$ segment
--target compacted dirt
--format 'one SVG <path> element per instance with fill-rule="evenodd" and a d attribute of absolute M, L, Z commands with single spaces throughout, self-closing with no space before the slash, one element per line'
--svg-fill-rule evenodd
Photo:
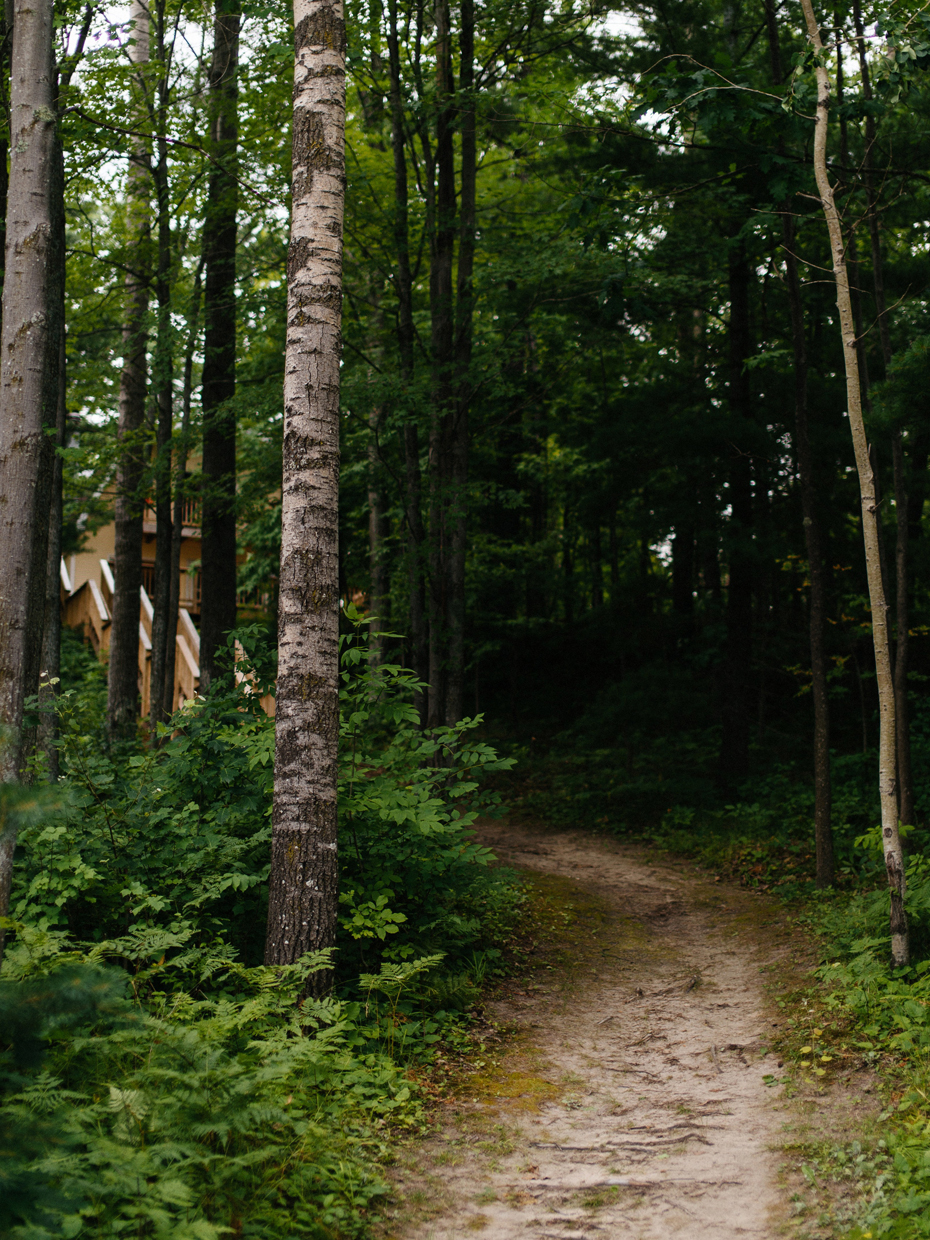
<path fill-rule="evenodd" d="M 785 1116 L 776 1082 L 780 1064 L 768 1045 L 778 1033 L 778 1010 L 764 988 L 792 954 L 793 942 L 775 903 L 702 877 L 665 859 L 652 863 L 642 850 L 578 833 L 541 833 L 528 828 L 484 824 L 479 835 L 501 860 L 529 873 L 571 920 L 556 967 L 539 969 L 492 1005 L 491 1016 L 513 1031 L 444 1109 L 439 1134 L 409 1149 L 397 1168 L 398 1209 L 388 1234 L 406 1240 L 451 1240 L 479 1232 L 490 1240 L 570 1240 L 584 1235 L 648 1240 L 778 1236 L 784 1228 L 787 1188 L 779 1182 L 779 1148 Z"/>

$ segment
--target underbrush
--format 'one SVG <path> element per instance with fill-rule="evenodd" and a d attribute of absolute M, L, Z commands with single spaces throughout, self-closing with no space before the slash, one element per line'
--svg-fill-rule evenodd
<path fill-rule="evenodd" d="M 250 664 L 174 717 L 155 747 L 109 751 L 104 736 L 104 682 L 98 668 L 70 649 L 71 682 L 59 699 L 61 780 L 4 795 L 3 818 L 18 821 L 19 843 L 0 993 L 0 1235 L 31 1240 L 87 1234 L 205 1240 L 224 1235 L 336 1238 L 365 1234 L 386 1187 L 379 1171 L 393 1134 L 424 1123 L 424 1102 L 415 1082 L 436 1056 L 468 1046 L 472 1007 L 482 982 L 502 968 L 501 949 L 519 919 L 525 896 L 516 878 L 474 842 L 469 829 L 477 814 L 497 812 L 497 797 L 483 787 L 487 775 L 511 765 L 475 737 L 475 720 L 422 735 L 410 704 L 414 678 L 398 666 L 371 667 L 362 630 L 358 627 L 343 643 L 342 734 L 339 780 L 341 885 L 339 940 L 331 962 L 317 953 L 284 970 L 261 965 L 266 911 L 274 730 L 259 704 L 273 670 L 253 631 L 238 634 Z M 335 989 L 325 1001 L 305 998 L 310 974 L 333 964 Z"/>

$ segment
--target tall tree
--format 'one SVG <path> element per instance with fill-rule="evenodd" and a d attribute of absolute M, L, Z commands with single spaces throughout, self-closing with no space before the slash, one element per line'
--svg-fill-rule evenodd
<path fill-rule="evenodd" d="M 730 483 L 732 514 L 729 526 L 729 583 L 727 593 L 725 661 L 723 683 L 722 733 L 719 766 L 720 783 L 728 789 L 748 774 L 751 695 L 754 545 L 753 528 L 752 453 L 753 449 L 752 398 L 747 362 L 751 354 L 750 315 L 750 268 L 744 240 L 739 234 L 730 240 L 728 252 L 728 279 L 730 298 L 729 339 L 729 400 L 736 439 L 731 448 Z"/>
<path fill-rule="evenodd" d="M 236 419 L 232 402 L 236 389 L 236 259 L 238 195 L 238 87 L 237 83 L 241 5 L 238 0 L 216 0 L 214 15 L 214 43 L 209 75 L 209 152 L 212 159 L 204 224 L 205 289 L 204 306 L 205 326 L 202 383 L 203 434 L 202 481 L 201 651 L 200 656 L 201 684 L 205 690 L 217 673 L 216 656 L 236 621 Z"/>
<path fill-rule="evenodd" d="M 456 280 L 455 333 L 454 345 L 456 389 L 452 408 L 449 450 L 449 474 L 450 478 L 447 629 L 449 646 L 445 712 L 447 724 L 455 724 L 463 715 L 465 660 L 467 499 L 469 424 L 473 322 L 473 284 L 476 218 L 477 134 L 474 90 L 475 16 L 473 0 L 463 0 L 460 8 L 458 108 L 460 132 L 459 246 Z"/>
<path fill-rule="evenodd" d="M 445 723 L 449 672 L 449 611 L 451 539 L 452 528 L 451 488 L 454 358 L 454 268 L 456 193 L 454 135 L 454 90 L 450 9 L 448 0 L 436 0 L 434 15 L 436 32 L 435 69 L 436 125 L 434 157 L 430 171 L 430 312 L 433 391 L 429 445 L 429 612 L 430 644 L 428 724 L 432 727 Z"/>
<path fill-rule="evenodd" d="M 125 288 L 126 305 L 123 329 L 123 360 L 119 389 L 115 515 L 114 586 L 109 657 L 107 723 L 111 741 L 131 737 L 135 732 L 139 710 L 138 663 L 144 503 L 143 482 L 145 467 L 145 408 L 147 385 L 150 219 L 150 158 L 146 142 L 138 141 L 130 158 L 127 185 L 129 241 Z M 150 16 L 146 0 L 134 0 L 131 12 L 132 35 L 128 51 L 131 62 L 139 68 L 139 78 L 131 84 L 136 101 L 143 99 L 146 87 L 142 74 L 150 55 Z"/>
<path fill-rule="evenodd" d="M 169 613 L 172 541 L 171 464 L 174 395 L 172 303 L 173 266 L 170 188 L 167 133 L 171 95 L 171 69 L 177 25 L 171 37 L 166 0 L 157 0 L 154 9 L 158 73 L 152 119 L 155 130 L 156 159 L 151 167 L 157 212 L 157 230 L 155 288 L 157 307 L 156 332 L 153 366 L 155 450 L 154 459 L 154 498 L 156 529 L 155 565 L 152 604 L 150 724 L 153 737 L 157 725 L 164 720 L 168 644 L 176 639 Z"/>
<path fill-rule="evenodd" d="M 190 498 L 190 493 L 187 483 L 187 465 L 190 450 L 194 354 L 199 336 L 202 290 L 203 255 L 195 274 L 188 319 L 187 339 L 185 348 L 182 387 L 181 425 L 175 452 L 174 471 L 172 533 L 168 616 L 177 619 L 180 606 L 181 564 L 185 509 Z M 167 642 L 164 693 L 164 716 L 170 716 L 174 709 L 174 696 L 177 644 L 176 639 Z"/>
<path fill-rule="evenodd" d="M 909 499 L 901 428 L 895 428 L 892 438 L 892 455 L 896 526 L 896 636 L 894 666 L 896 714 L 896 745 L 899 818 L 903 823 L 913 825 L 915 818 L 913 779 L 912 780 L 908 690 L 908 670 L 910 646 L 909 619 Z M 892 350 L 889 317 L 885 294 L 883 254 L 878 207 L 878 194 L 874 179 L 873 158 L 877 137 L 875 116 L 870 108 L 865 115 L 865 141 L 861 164 L 862 177 L 866 194 L 867 218 L 872 264 L 874 299 L 881 351 L 886 373 L 892 359 Z M 864 25 L 858 0 L 854 0 L 853 13 L 863 100 L 869 103 L 873 97 Z"/>
<path fill-rule="evenodd" d="M 795 420 L 794 433 L 796 461 L 800 485 L 802 515 L 810 585 L 809 602 L 809 634 L 814 725 L 813 765 L 814 779 L 816 880 L 819 887 L 830 887 L 836 879 L 832 827 L 832 784 L 830 760 L 830 721 L 825 634 L 827 611 L 827 598 L 823 530 L 818 501 L 809 423 L 808 357 L 804 309 L 797 253 L 797 223 L 787 202 L 782 212 L 782 234 L 793 359 Z M 784 81 L 775 6 L 772 0 L 765 0 L 771 75 L 776 87 Z"/>
<path fill-rule="evenodd" d="M 812 696 L 814 713 L 814 762 L 816 880 L 819 887 L 832 886 L 835 877 L 832 826 L 832 786 L 831 782 L 829 706 L 825 641 L 826 613 L 826 588 L 822 528 L 819 512 L 808 416 L 808 365 L 802 292 L 795 249 L 796 240 L 793 220 L 786 213 L 784 230 L 786 280 L 791 321 L 795 388 L 795 441 L 810 586 L 809 618 Z"/>
<path fill-rule="evenodd" d="M 311 949 L 332 946 L 335 938 L 338 891 L 337 850 L 338 643 L 339 611 L 338 534 L 342 246 L 345 182 L 345 26 L 342 0 L 295 0 L 295 82 L 294 86 L 291 237 L 288 261 L 288 311 L 285 368 L 278 674 L 276 696 L 273 829 L 266 958 L 268 964 L 289 963 Z"/>
<path fill-rule="evenodd" d="M 907 965 L 909 958 L 908 926 L 904 906 L 905 876 L 899 827 L 896 782 L 896 722 L 895 695 L 888 628 L 888 612 L 881 563 L 881 537 L 875 474 L 863 417 L 856 328 L 846 261 L 846 244 L 827 164 L 827 147 L 831 86 L 820 29 L 810 0 L 801 0 L 809 41 L 816 53 L 817 106 L 813 158 L 817 187 L 829 235 L 845 363 L 847 407 L 859 480 L 863 533 L 879 701 L 879 786 L 884 854 L 890 892 L 890 922 L 892 959 L 895 966 Z"/>
<path fill-rule="evenodd" d="M 414 352 L 413 283 L 410 252 L 407 159 L 397 9 L 397 0 L 388 0 L 389 93 L 394 197 L 393 211 L 394 285 L 397 302 L 397 340 L 403 405 L 404 501 L 408 589 L 408 616 L 412 666 L 419 680 L 425 683 L 429 675 L 424 570 L 425 535 L 422 520 L 421 501 L 422 483 L 418 426 L 413 406 Z M 419 690 L 414 697 L 422 725 L 426 723 L 428 706 L 426 691 Z"/>
<path fill-rule="evenodd" d="M 15 6 L 11 68 L 10 171 L 7 203 L 5 280 L 3 284 L 0 385 L 0 637 L 0 778 L 8 782 L 20 777 L 23 763 L 22 730 L 25 697 L 37 691 L 45 599 L 51 463 L 47 430 L 55 426 L 58 405 L 59 311 L 50 284 L 50 272 L 55 269 L 55 233 L 52 200 L 56 120 L 53 84 L 53 14 L 50 0 L 34 3 L 18 0 Z M 0 831 L 0 916 L 7 915 L 16 835 L 8 823 Z"/>
<path fill-rule="evenodd" d="M 67 386 L 65 320 L 66 231 L 64 155 L 60 132 L 56 126 L 52 163 L 50 202 L 52 229 L 49 259 L 49 296 L 58 328 L 57 396 L 51 472 L 45 602 L 40 670 L 40 700 L 43 707 L 39 722 L 39 743 L 46 759 L 47 777 L 54 782 L 59 774 L 58 747 L 58 717 L 54 707 L 57 699 L 61 665 L 61 558 L 63 539 L 63 462 L 61 450 L 67 445 Z M 55 68 L 55 111 L 60 113 L 62 96 L 84 51 L 94 11 L 92 5 L 87 4 L 74 52 Z"/>

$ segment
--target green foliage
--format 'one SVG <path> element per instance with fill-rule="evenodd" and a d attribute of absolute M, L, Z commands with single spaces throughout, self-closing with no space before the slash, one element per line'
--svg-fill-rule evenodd
<path fill-rule="evenodd" d="M 18 926 L 19 935 L 0 987 L 0 1006 L 14 1046 L 0 1056 L 0 1084 L 4 1121 L 0 1143 L 0 1234 L 24 1239 L 82 1234 L 212 1238 L 235 1230 L 245 1235 L 330 1237 L 357 1235 L 385 1187 L 371 1163 L 384 1154 L 385 1127 L 418 1123 L 418 1103 L 387 1053 L 370 1044 L 358 1026 L 358 1004 L 302 998 L 308 976 L 328 963 L 322 953 L 284 969 L 245 968 L 229 957 L 200 955 L 197 992 L 182 989 L 191 961 L 156 962 L 132 975 L 96 964 L 102 956 L 120 956 L 123 944 L 102 944 L 79 958 L 55 940 Z"/>
<path fill-rule="evenodd" d="M 436 950 L 458 956 L 483 937 L 486 924 L 501 919 L 513 905 L 513 877 L 508 871 L 488 868 L 493 854 L 473 841 L 469 830 L 479 813 L 498 813 L 501 798 L 483 786 L 489 776 L 511 769 L 514 759 L 500 758 L 488 744 L 473 737 L 481 718 L 467 719 L 454 726 L 421 732 L 411 700 L 416 678 L 395 664 L 371 665 L 358 614 L 350 607 L 347 614 L 356 627 L 343 641 L 342 712 L 339 819 L 340 823 L 342 930 L 356 943 L 359 966 L 366 968 L 373 948 L 396 961 Z"/>
<path fill-rule="evenodd" d="M 353 1237 L 362 1233 L 385 1188 L 378 1170 L 390 1129 L 419 1124 L 422 1110 L 402 1065 L 430 1059 L 441 1040 L 467 1038 L 466 1012 L 495 949 L 491 943 L 513 923 L 523 897 L 515 883 L 469 835 L 476 814 L 500 809 L 481 781 L 511 765 L 473 735 L 477 720 L 422 735 L 409 704 L 415 680 L 398 665 L 372 666 L 360 618 L 351 612 L 352 634 L 343 640 L 340 841 L 343 876 L 336 998 L 306 999 L 307 978 L 328 963 L 323 954 L 274 970 L 258 964 L 264 930 L 275 726 L 260 708 L 275 664 L 259 625 L 235 635 L 246 655 L 204 699 L 184 705 L 149 750 L 108 751 L 103 732 L 102 681 L 95 665 L 70 646 L 60 704 L 62 779 L 50 789 L 8 789 L 2 804 L 20 839 L 0 995 L 0 1235 L 26 1240 L 83 1234 L 205 1240 L 231 1232 L 259 1237 Z"/>

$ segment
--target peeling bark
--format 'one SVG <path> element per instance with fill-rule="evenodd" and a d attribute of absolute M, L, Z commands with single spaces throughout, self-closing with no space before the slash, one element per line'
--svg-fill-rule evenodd
<path fill-rule="evenodd" d="M 338 542 L 339 429 L 343 215 L 345 184 L 345 26 L 342 0 L 295 0 L 295 65 L 291 241 L 288 262 L 288 325 L 285 370 L 279 634 L 272 856 L 265 960 L 270 964 L 289 963 L 309 951 L 334 945 L 338 894 L 337 839 L 338 647 L 339 607 Z M 325 986 L 328 978 L 317 973 L 315 990 Z"/>

